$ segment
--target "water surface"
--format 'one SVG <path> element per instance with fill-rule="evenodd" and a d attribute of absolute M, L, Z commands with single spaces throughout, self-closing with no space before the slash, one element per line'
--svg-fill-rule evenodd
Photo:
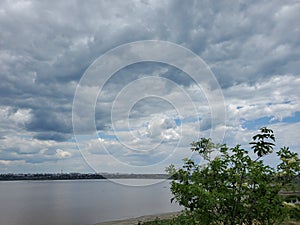
<path fill-rule="evenodd" d="M 0 182 L 0 225 L 87 225 L 94 224 L 98 222 L 135 217 L 145 215 L 176 211 L 180 210 L 178 205 L 170 203 L 171 194 L 169 188 L 169 181 L 162 181 L 153 185 L 140 186 L 144 180 L 129 180 L 133 185 L 138 183 L 138 186 L 131 186 L 123 185 L 107 180 L 71 180 L 67 181 L 18 181 Z M 150 182 L 145 180 L 146 183 Z"/>

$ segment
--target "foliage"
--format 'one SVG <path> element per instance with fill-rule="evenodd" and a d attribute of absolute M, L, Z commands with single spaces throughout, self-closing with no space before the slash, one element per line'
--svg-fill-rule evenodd
<path fill-rule="evenodd" d="M 183 218 L 191 220 L 180 224 L 230 224 L 234 225 L 239 224 L 273 224 L 284 219 L 286 215 L 282 197 L 277 193 L 282 189 L 292 180 L 299 175 L 300 162 L 297 154 L 292 152 L 286 147 L 281 148 L 276 153 L 280 160 L 280 164 L 275 169 L 263 163 L 263 157 L 273 152 L 275 137 L 272 130 L 264 127 L 260 129 L 260 133 L 254 136 L 250 145 L 256 156 L 254 159 L 249 156 L 249 151 L 242 148 L 240 145 L 230 148 L 225 144 L 215 144 L 209 139 L 203 138 L 199 141 L 192 143 L 192 151 L 199 154 L 208 162 L 204 165 L 197 164 L 194 160 L 185 158 L 183 167 L 177 169 L 172 165 L 166 169 L 172 175 L 171 190 L 174 196 L 171 201 L 176 201 L 181 205 L 185 207 L 186 216 Z M 211 157 L 213 151 L 219 151 L 219 156 L 215 158 Z"/>
<path fill-rule="evenodd" d="M 296 221 L 300 221 L 300 205 L 293 204 L 287 203 L 284 204 L 284 205 L 287 215 L 288 218 L 287 219 Z"/>

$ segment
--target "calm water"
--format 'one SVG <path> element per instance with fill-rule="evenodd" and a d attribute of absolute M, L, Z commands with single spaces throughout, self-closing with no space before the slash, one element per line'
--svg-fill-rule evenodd
<path fill-rule="evenodd" d="M 180 209 L 178 205 L 170 203 L 171 194 L 169 188 L 169 181 L 162 181 L 156 184 L 147 186 L 129 186 L 118 184 L 108 180 L 73 180 L 71 181 L 20 181 L 0 182 L 0 225 L 85 225 L 94 224 L 98 222 L 118 219 L 135 217 L 144 215 L 176 211 Z M 129 180 L 133 184 L 137 183 L 142 184 L 144 180 Z"/>

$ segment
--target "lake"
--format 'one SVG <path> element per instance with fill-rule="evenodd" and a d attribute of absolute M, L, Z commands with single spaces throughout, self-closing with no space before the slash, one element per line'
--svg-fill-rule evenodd
<path fill-rule="evenodd" d="M 0 182 L 0 225 L 90 225 L 98 222 L 135 217 L 146 215 L 176 211 L 181 209 L 176 203 L 170 204 L 171 193 L 169 189 L 170 185 L 168 180 L 154 180 L 150 182 L 155 184 L 143 186 L 142 184 L 149 183 L 149 180 L 137 180 L 131 179 L 120 182 L 121 180 L 114 182 L 110 180 L 79 180 L 57 181 L 4 181 Z M 121 184 L 126 182 L 137 186 L 132 186 Z"/>

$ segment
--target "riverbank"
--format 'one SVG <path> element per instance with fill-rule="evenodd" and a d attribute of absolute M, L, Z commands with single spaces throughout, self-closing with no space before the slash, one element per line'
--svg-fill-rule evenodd
<path fill-rule="evenodd" d="M 169 219 L 173 218 L 181 213 L 182 212 L 169 212 L 171 213 L 166 213 L 160 214 L 143 216 L 135 218 L 126 219 L 122 220 L 111 221 L 98 223 L 94 225 L 138 225 L 139 222 L 144 222 L 153 221 L 157 219 L 161 220 L 165 219 Z"/>
<path fill-rule="evenodd" d="M 101 179 L 160 179 L 164 180 L 169 178 L 169 175 L 165 174 L 129 174 L 115 173 L 117 174 L 109 173 L 105 173 L 101 174 L 97 173 L 87 173 L 89 174 L 81 173 L 42 173 L 30 174 L 32 173 L 25 174 L 22 173 L 18 174 L 14 174 L 10 173 L 8 174 L 0 174 L 0 181 L 4 181 L 35 180 L 80 180 Z"/>

